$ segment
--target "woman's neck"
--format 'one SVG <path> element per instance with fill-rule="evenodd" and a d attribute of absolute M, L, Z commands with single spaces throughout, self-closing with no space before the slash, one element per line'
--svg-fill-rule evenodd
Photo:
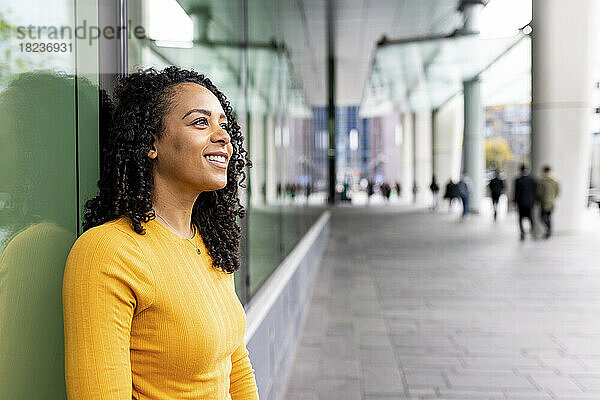
<path fill-rule="evenodd" d="M 193 204 L 188 207 L 183 207 L 177 202 L 176 204 L 163 202 L 159 201 L 155 202 L 153 200 L 153 208 L 157 217 L 157 221 L 161 223 L 178 235 L 183 238 L 191 238 L 194 234 L 194 230 L 191 221 L 192 210 Z"/>
<path fill-rule="evenodd" d="M 172 231 L 180 237 L 183 238 L 191 238 L 195 236 L 195 232 L 191 224 L 191 217 L 190 222 L 187 228 L 181 227 L 182 223 L 178 223 L 176 227 L 170 222 L 168 217 L 164 217 L 164 212 L 159 212 L 156 207 L 152 207 L 155 211 L 156 218 L 158 222 L 162 224 L 168 229 Z"/>

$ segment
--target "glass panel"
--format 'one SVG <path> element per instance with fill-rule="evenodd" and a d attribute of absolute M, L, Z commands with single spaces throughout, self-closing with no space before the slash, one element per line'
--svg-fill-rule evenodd
<path fill-rule="evenodd" d="M 17 4 L 11 1 L 0 1 L 0 172 L 0 399 L 30 399 L 43 397 L 55 399 L 65 398 L 64 377 L 64 347 L 61 290 L 66 257 L 76 237 L 78 218 L 78 194 L 76 176 L 76 111 L 79 97 L 83 97 L 80 107 L 91 107 L 85 101 L 97 102 L 97 92 L 93 85 L 77 87 L 73 76 L 75 68 L 74 41 L 52 37 L 51 27 L 75 27 L 74 1 L 70 0 L 55 0 L 45 1 L 25 0 Z"/>
<path fill-rule="evenodd" d="M 414 111 L 420 109 L 436 109 L 462 90 L 462 82 L 471 79 L 480 74 L 506 54 L 522 55 L 528 51 L 530 37 L 521 33 L 517 36 L 496 38 L 482 38 L 473 35 L 454 38 L 431 40 L 378 47 L 361 106 L 361 116 L 383 115 L 391 113 L 395 105 Z M 503 65 L 512 64 L 509 70 L 515 73 L 504 77 L 502 83 L 514 82 L 522 87 L 528 87 L 522 78 L 530 63 L 530 57 L 521 58 L 511 56 Z M 516 76 L 521 77 L 511 81 Z"/>
<path fill-rule="evenodd" d="M 281 142 L 281 109 L 280 105 L 281 89 L 281 53 L 275 45 L 280 39 L 277 26 L 278 5 L 275 0 L 248 1 L 248 83 L 250 132 L 250 156 L 253 161 L 253 167 L 250 172 L 251 180 L 250 192 L 249 235 L 249 259 L 250 295 L 254 294 L 279 264 L 284 253 L 282 238 L 281 212 L 278 199 L 281 192 L 280 174 L 281 170 L 281 154 L 279 150 Z"/>
<path fill-rule="evenodd" d="M 531 126 L 530 122 L 531 106 L 531 39 L 527 36 L 512 48 L 487 70 L 482 75 L 482 101 L 485 107 L 486 125 L 485 133 L 486 166 L 490 180 L 496 167 L 511 174 L 516 173 L 518 166 L 521 162 L 529 162 Z"/>
<path fill-rule="evenodd" d="M 311 168 L 313 146 L 311 140 L 317 132 L 313 130 L 313 113 L 296 69 L 304 67 L 301 63 L 307 63 L 299 54 L 304 54 L 308 51 L 304 46 L 310 46 L 311 41 L 325 41 L 325 37 L 315 37 L 312 31 L 310 37 L 303 18 L 303 5 L 293 0 L 278 1 L 279 14 L 277 19 L 284 50 L 280 62 L 281 86 L 280 104 L 282 111 L 281 143 L 278 152 L 282 156 L 281 181 L 284 188 L 284 196 L 282 200 L 282 225 L 283 257 L 289 254 L 323 211 L 323 204 L 308 205 L 318 198 L 313 194 L 306 196 L 307 190 L 312 193 L 311 184 L 314 188 L 313 177 L 319 174 Z"/>
<path fill-rule="evenodd" d="M 486 106 L 505 104 L 531 103 L 531 41 L 529 36 L 526 36 L 522 39 L 487 70 L 481 75 L 482 83 L 482 100 Z"/>
<path fill-rule="evenodd" d="M 99 152 L 99 132 L 100 118 L 107 120 L 111 116 L 104 110 L 100 116 L 99 67 L 99 40 L 77 39 L 77 86 L 76 90 L 77 132 L 77 159 L 79 222 L 79 232 L 81 232 L 85 202 L 97 195 L 100 169 Z M 98 0 L 83 0 L 76 3 L 77 26 L 98 26 Z M 107 93 L 102 93 L 103 100 L 107 100 Z M 113 73 L 116 71 L 102 71 L 106 73 Z M 103 3 L 102 7 L 108 7 L 107 3 Z"/>

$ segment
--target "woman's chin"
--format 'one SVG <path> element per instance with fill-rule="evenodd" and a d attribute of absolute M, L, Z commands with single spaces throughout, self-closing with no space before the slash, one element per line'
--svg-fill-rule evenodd
<path fill-rule="evenodd" d="M 226 187 L 227 183 L 227 179 L 222 180 L 216 181 L 211 183 L 208 188 L 205 189 L 205 191 L 213 191 L 220 190 Z"/>

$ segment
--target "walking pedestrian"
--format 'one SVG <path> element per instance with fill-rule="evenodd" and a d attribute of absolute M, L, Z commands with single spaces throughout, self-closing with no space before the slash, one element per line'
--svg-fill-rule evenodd
<path fill-rule="evenodd" d="M 396 182 L 395 185 L 397 196 L 399 199 L 401 196 L 401 186 L 400 182 Z"/>
<path fill-rule="evenodd" d="M 368 182 L 367 187 L 368 203 L 370 203 L 370 199 L 371 197 L 374 193 L 374 186 L 372 180 L 369 179 Z"/>
<path fill-rule="evenodd" d="M 413 183 L 412 191 L 413 195 L 413 203 L 416 203 L 417 201 L 417 196 L 419 188 L 417 184 L 416 179 Z"/>
<path fill-rule="evenodd" d="M 456 183 L 454 182 L 452 178 L 450 178 L 446 185 L 445 189 L 444 198 L 448 200 L 448 211 L 451 212 L 452 208 L 453 200 L 459 198 L 458 187 Z"/>
<path fill-rule="evenodd" d="M 491 194 L 493 209 L 493 218 L 495 222 L 497 219 L 497 211 L 499 200 L 505 189 L 504 180 L 502 179 L 500 170 L 496 168 L 494 178 L 491 179 L 488 185 Z"/>
<path fill-rule="evenodd" d="M 557 180 L 550 175 L 551 169 L 549 165 L 543 166 L 543 175 L 537 186 L 537 198 L 540 204 L 540 217 L 546 228 L 544 238 L 549 239 L 552 233 L 551 215 L 554 209 L 555 201 L 559 194 L 560 186 Z"/>
<path fill-rule="evenodd" d="M 385 202 L 388 203 L 389 203 L 391 192 L 391 187 L 387 182 L 383 182 L 381 186 L 381 191 Z"/>
<path fill-rule="evenodd" d="M 518 210 L 519 225 L 520 233 L 520 240 L 525 240 L 525 233 L 523 225 L 523 220 L 528 218 L 530 225 L 530 232 L 533 238 L 536 239 L 536 228 L 533 216 L 533 210 L 536 199 L 537 183 L 534 177 L 531 176 L 529 170 L 524 163 L 520 166 L 521 176 L 515 180 L 514 189 L 514 202 Z"/>
<path fill-rule="evenodd" d="M 439 185 L 438 185 L 434 174 L 432 177 L 432 181 L 430 185 L 430 189 L 432 193 L 432 203 L 431 210 L 433 211 L 437 210 L 438 206 L 438 199 Z"/>

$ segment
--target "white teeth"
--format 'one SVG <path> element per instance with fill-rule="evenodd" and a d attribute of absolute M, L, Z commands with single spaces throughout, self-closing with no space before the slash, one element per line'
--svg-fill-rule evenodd
<path fill-rule="evenodd" d="M 216 161 L 224 163 L 226 162 L 226 158 L 223 156 L 207 155 L 206 158 L 213 161 Z"/>

